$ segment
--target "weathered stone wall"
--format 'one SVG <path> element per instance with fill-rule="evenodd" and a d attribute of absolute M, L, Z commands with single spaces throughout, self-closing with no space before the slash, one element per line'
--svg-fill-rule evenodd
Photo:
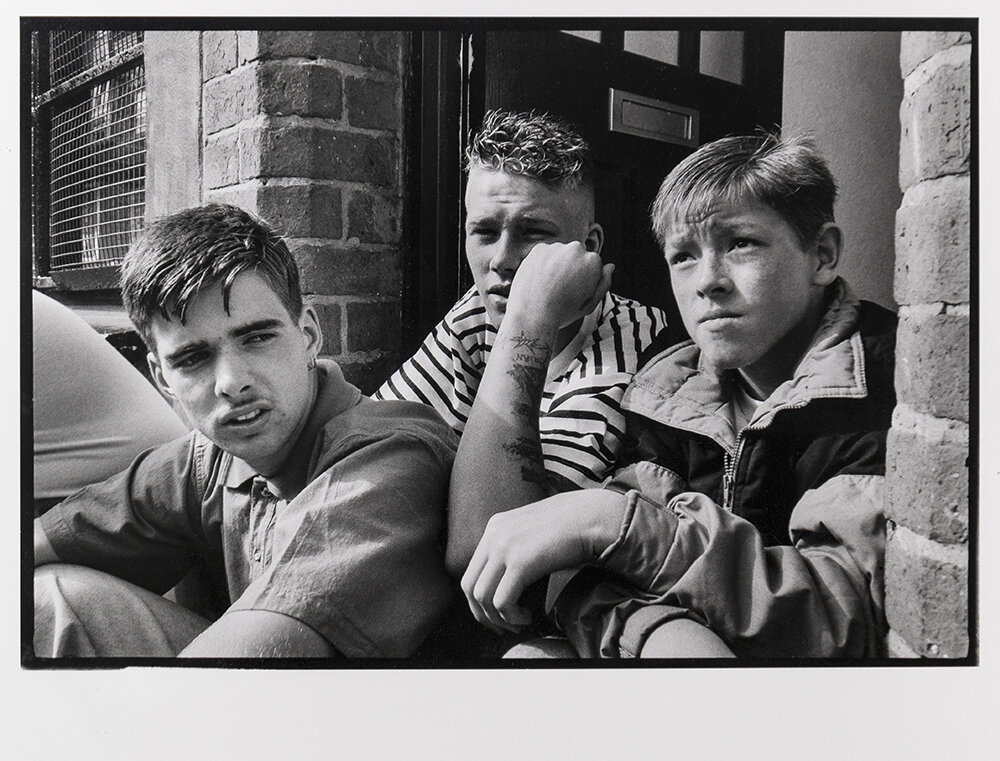
<path fill-rule="evenodd" d="M 336 359 L 350 380 L 370 392 L 399 361 L 403 193 L 404 181 L 403 130 L 403 82 L 407 40 L 405 33 L 362 31 L 205 31 L 202 40 L 203 71 L 204 199 L 230 202 L 257 213 L 282 230 L 301 268 L 306 300 L 316 308 L 325 336 L 323 354 Z"/>
<path fill-rule="evenodd" d="M 886 589 L 890 655 L 900 657 L 963 657 L 969 655 L 969 556 L 970 249 L 971 41 L 969 33 L 911 33 L 903 33 L 900 58 L 905 90 L 901 111 L 900 184 L 904 194 L 896 225 L 895 298 L 900 307 L 896 378 L 898 401 L 889 438 L 886 499 L 889 530 L 886 564 Z"/>

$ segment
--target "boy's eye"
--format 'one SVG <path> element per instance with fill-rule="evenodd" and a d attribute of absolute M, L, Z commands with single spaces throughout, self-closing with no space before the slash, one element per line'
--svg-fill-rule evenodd
<path fill-rule="evenodd" d="M 538 228 L 529 228 L 524 231 L 524 235 L 529 238 L 533 238 L 537 239 L 553 237 L 553 233 L 546 229 Z"/>
<path fill-rule="evenodd" d="M 668 264 L 671 266 L 677 266 L 693 260 L 693 255 L 685 251 L 671 253 L 667 258 Z"/>
<path fill-rule="evenodd" d="M 274 338 L 276 334 L 270 333 L 256 333 L 248 336 L 246 340 L 246 344 L 262 344 L 267 342 Z"/>
<path fill-rule="evenodd" d="M 469 230 L 467 234 L 470 237 L 482 240 L 489 240 L 496 237 L 496 233 L 493 229 L 485 227 L 474 227 Z"/>
<path fill-rule="evenodd" d="M 757 241 L 747 238 L 738 238 L 733 241 L 732 247 L 736 249 L 744 249 L 752 247 L 757 245 Z"/>
<path fill-rule="evenodd" d="M 203 352 L 197 352 L 188 354 L 175 359 L 170 364 L 177 369 L 192 369 L 196 367 L 205 360 L 207 354 Z"/>

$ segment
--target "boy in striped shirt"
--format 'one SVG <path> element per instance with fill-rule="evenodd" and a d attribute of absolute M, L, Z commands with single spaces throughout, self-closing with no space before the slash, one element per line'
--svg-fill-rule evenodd
<path fill-rule="evenodd" d="M 619 403 L 642 353 L 665 323 L 663 312 L 608 292 L 614 265 L 601 263 L 603 230 L 594 218 L 594 169 L 589 147 L 577 133 L 546 114 L 495 111 L 488 113 L 467 151 L 466 254 L 476 284 L 456 303 L 415 354 L 375 393 L 376 398 L 417 400 L 433 406 L 462 438 L 451 479 L 447 565 L 456 577 L 463 573 L 491 516 L 564 490 L 600 486 L 615 460 L 625 425 Z"/>

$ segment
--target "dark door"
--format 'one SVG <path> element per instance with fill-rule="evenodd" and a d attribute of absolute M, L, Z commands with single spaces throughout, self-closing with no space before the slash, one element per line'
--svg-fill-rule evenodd
<path fill-rule="evenodd" d="M 680 325 L 669 287 L 667 269 L 650 231 L 649 208 L 662 179 L 671 168 L 698 145 L 732 133 L 780 123 L 783 33 L 744 31 L 656 30 L 618 31 L 577 32 L 545 31 L 488 31 L 472 33 L 468 61 L 468 124 L 475 128 L 487 108 L 543 109 L 576 125 L 592 145 L 598 162 L 597 218 L 605 230 L 605 259 L 616 264 L 614 291 L 667 309 L 673 325 Z"/>

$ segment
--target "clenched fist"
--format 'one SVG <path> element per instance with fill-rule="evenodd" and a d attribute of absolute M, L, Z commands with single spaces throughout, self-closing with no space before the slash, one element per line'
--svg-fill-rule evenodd
<path fill-rule="evenodd" d="M 535 246 L 521 263 L 513 279 L 507 306 L 507 314 L 529 315 L 537 319 L 543 319 L 557 329 L 561 328 L 590 313 L 604 297 L 610 287 L 614 264 L 603 264 L 599 254 L 588 250 L 579 242 L 564 243 L 542 243 Z"/>

